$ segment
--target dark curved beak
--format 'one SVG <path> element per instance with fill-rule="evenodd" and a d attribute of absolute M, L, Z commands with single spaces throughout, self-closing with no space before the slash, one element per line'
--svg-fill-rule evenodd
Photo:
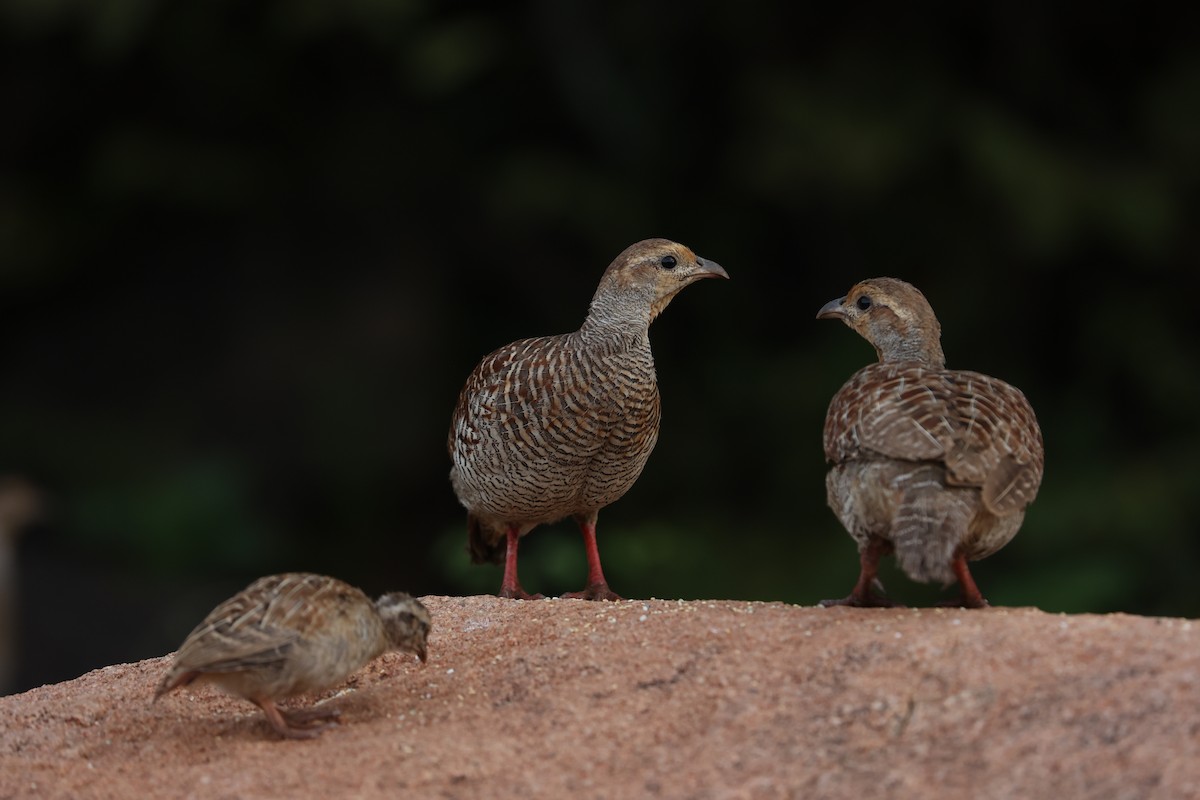
<path fill-rule="evenodd" d="M 704 259 L 697 256 L 695 262 L 699 270 L 696 274 L 696 277 L 718 277 L 728 279 L 729 277 L 724 268 L 714 261 L 708 259 Z"/>
<path fill-rule="evenodd" d="M 846 298 L 842 297 L 831 301 L 821 307 L 816 316 L 816 319 L 846 319 L 846 314 L 843 305 Z"/>
<path fill-rule="evenodd" d="M 415 653 L 423 664 L 427 661 L 427 646 L 425 641 L 421 641 L 418 646 L 418 648 Z"/>

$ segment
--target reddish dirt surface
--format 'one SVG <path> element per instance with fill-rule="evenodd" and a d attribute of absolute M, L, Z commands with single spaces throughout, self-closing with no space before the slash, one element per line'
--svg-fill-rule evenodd
<path fill-rule="evenodd" d="M 764 798 L 901 797 L 1139 798 L 1200 796 L 1200 623 L 1180 619 L 1050 615 L 1032 609 L 948 610 L 823 609 L 732 601 L 520 602 L 487 597 L 428 597 L 434 621 L 428 665 L 397 655 L 385 656 L 321 699 L 340 708 L 342 724 L 314 741 L 284 741 L 275 736 L 255 707 L 207 688 L 183 689 L 151 705 L 152 690 L 169 663 L 166 658 L 100 669 L 72 681 L 0 699 L 0 797 L 113 797 Z"/>

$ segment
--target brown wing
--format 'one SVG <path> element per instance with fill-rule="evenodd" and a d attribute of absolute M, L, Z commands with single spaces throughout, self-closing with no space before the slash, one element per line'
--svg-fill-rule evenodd
<path fill-rule="evenodd" d="M 459 396 L 453 416 L 447 444 L 452 458 L 457 450 L 460 457 L 467 458 L 483 439 L 493 437 L 499 432 L 516 432 L 528 426 L 533 420 L 561 414 L 561 409 L 552 408 L 554 397 L 554 372 L 551 359 L 558 350 L 556 346 L 563 337 L 553 336 L 520 340 L 497 350 L 482 359 L 468 378 Z"/>
<path fill-rule="evenodd" d="M 1001 516 L 1020 510 L 1033 500 L 1041 479 L 1043 460 L 1041 435 L 1032 410 L 1021 392 L 1005 382 L 976 373 L 931 369 L 908 363 L 873 364 L 857 372 L 833 398 L 826 419 L 824 439 L 826 458 L 835 463 L 875 456 L 912 461 L 939 461 L 947 467 L 947 480 L 955 485 L 978 486 L 990 511 Z"/>
<path fill-rule="evenodd" d="M 1004 381 L 978 373 L 965 371 L 949 371 L 945 373 L 952 390 L 950 396 L 952 412 L 965 434 L 947 456 L 946 462 L 952 479 L 965 484 L 981 486 L 985 503 L 992 513 L 1002 516 L 1024 509 L 1036 496 L 1044 470 L 1044 449 L 1042 435 L 1033 410 L 1022 392 Z"/>
<path fill-rule="evenodd" d="M 940 372 L 908 364 L 873 364 L 854 374 L 832 399 L 827 415 L 824 432 L 825 451 L 828 460 L 838 463 L 870 455 L 917 461 L 941 459 L 945 452 L 945 443 L 954 439 L 955 431 L 945 401 L 948 392 Z"/>
<path fill-rule="evenodd" d="M 328 594 L 348 595 L 345 599 L 353 601 L 361 592 L 353 587 L 330 578 L 302 573 L 292 573 L 262 578 L 217 607 L 191 632 L 179 649 L 172 668 L 160 687 L 159 694 L 199 673 L 228 673 L 254 668 L 280 667 L 300 639 L 324 621 L 313 615 L 313 609 L 326 602 Z"/>

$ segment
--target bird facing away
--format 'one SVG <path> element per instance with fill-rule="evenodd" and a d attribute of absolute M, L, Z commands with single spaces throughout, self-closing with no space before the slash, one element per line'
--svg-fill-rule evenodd
<path fill-rule="evenodd" d="M 564 596 L 594 600 L 618 598 L 604 578 L 596 541 L 597 512 L 622 497 L 638 478 L 658 438 L 661 403 L 647 329 L 681 289 L 702 278 L 729 278 L 724 269 L 682 245 L 663 239 L 649 239 L 628 247 L 605 270 L 581 328 L 573 333 L 520 340 L 485 356 L 466 380 L 452 417 L 447 446 L 453 463 L 450 478 L 456 496 L 468 512 L 468 547 L 474 563 L 505 563 L 501 597 L 531 599 L 518 582 L 518 540 L 538 525 L 573 516 L 583 535 L 588 564 L 587 588 Z"/>
<path fill-rule="evenodd" d="M 916 581 L 960 582 L 961 598 L 955 605 L 976 608 L 987 606 L 969 571 L 966 561 L 984 558 L 1002 548 L 1017 532 L 1042 480 L 1044 458 L 1042 437 L 1033 410 L 1020 390 L 998 379 L 974 372 L 946 369 L 940 341 L 940 326 L 925 296 L 912 285 L 891 277 L 861 281 L 844 297 L 827 303 L 817 314 L 817 319 L 840 319 L 874 346 L 880 360 L 856 372 L 831 400 L 824 427 L 824 452 L 831 465 L 827 478 L 828 504 L 858 545 L 862 570 L 852 593 L 842 600 L 823 601 L 822 605 L 886 606 L 892 603 L 873 592 L 880 557 L 893 552 L 905 573 Z"/>
<path fill-rule="evenodd" d="M 338 711 L 316 708 L 285 713 L 275 702 L 292 695 L 328 689 L 383 653 L 394 650 L 412 652 L 425 662 L 430 616 L 423 604 L 404 593 L 388 593 L 373 602 L 360 590 L 335 578 L 312 574 L 292 573 L 263 577 L 215 608 L 188 636 L 176 654 L 174 663 L 157 688 L 154 699 L 196 680 L 206 680 L 259 706 L 274 729 L 287 738 L 312 738 L 334 723 L 322 721 L 337 716 Z"/>

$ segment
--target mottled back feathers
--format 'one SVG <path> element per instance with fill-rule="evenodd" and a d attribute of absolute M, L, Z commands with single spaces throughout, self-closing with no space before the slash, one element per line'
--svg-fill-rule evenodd
<path fill-rule="evenodd" d="M 1032 408 L 1020 390 L 1002 381 L 976 372 L 930 369 L 910 362 L 873 364 L 858 371 L 832 399 L 824 426 L 825 457 L 832 463 L 879 456 L 910 461 L 936 461 L 946 466 L 948 481 L 954 485 L 979 487 L 988 510 L 999 517 L 1025 508 L 1035 498 L 1043 470 L 1043 444 Z"/>
<path fill-rule="evenodd" d="M 157 697 L 202 675 L 213 676 L 245 674 L 225 685 L 242 694 L 240 687 L 262 686 L 264 696 L 283 696 L 338 680 L 389 649 L 407 649 L 423 657 L 430 616 L 419 602 L 401 593 L 386 595 L 376 605 L 360 590 L 332 577 L 303 573 L 290 573 L 263 577 L 218 606 L 188 635 L 156 692 Z"/>

